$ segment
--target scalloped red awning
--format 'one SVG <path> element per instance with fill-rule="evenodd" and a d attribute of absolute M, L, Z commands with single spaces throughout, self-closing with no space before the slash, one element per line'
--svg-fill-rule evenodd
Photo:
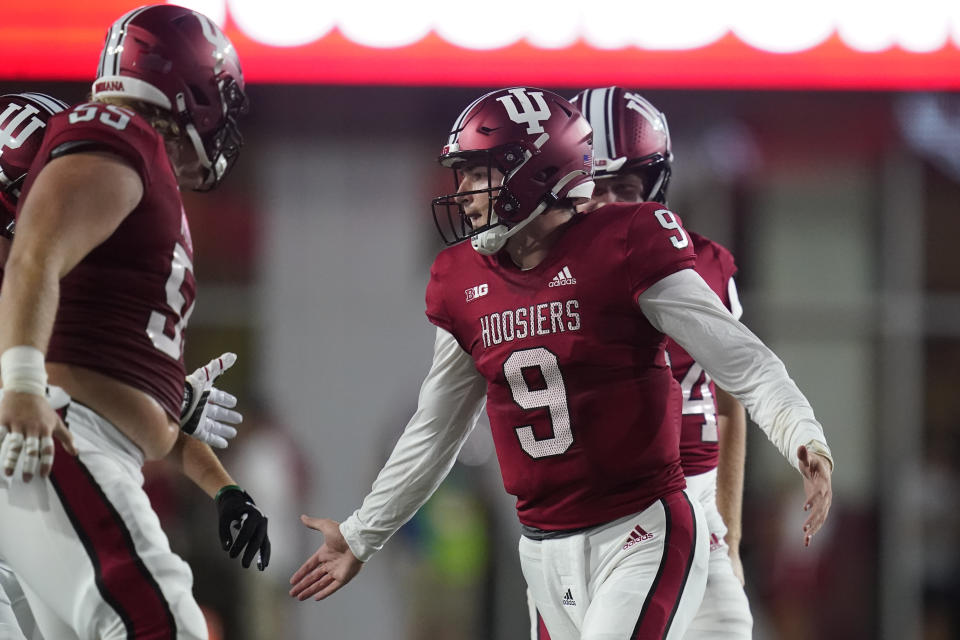
<path fill-rule="evenodd" d="M 287 47 L 268 46 L 248 37 L 228 16 L 225 29 L 241 55 L 247 80 L 254 83 L 497 86 L 517 84 L 578 87 L 616 84 L 642 88 L 960 90 L 960 48 L 950 41 L 937 51 L 916 53 L 895 47 L 874 54 L 853 50 L 836 33 L 812 48 L 796 53 L 772 53 L 750 46 L 729 33 L 707 46 L 688 50 L 597 49 L 582 40 L 562 49 L 541 49 L 522 41 L 500 48 L 482 51 L 455 46 L 432 32 L 412 45 L 395 48 L 374 48 L 353 43 L 335 28 L 307 45 Z M 89 0 L 83 3 L 60 0 L 40 0 L 20 6 L 0 23 L 0 80 L 92 80 L 104 34 L 110 23 L 125 11 L 142 3 L 117 0 Z"/>

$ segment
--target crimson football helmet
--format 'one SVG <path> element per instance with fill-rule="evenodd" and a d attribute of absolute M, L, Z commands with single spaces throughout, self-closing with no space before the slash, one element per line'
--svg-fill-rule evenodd
<path fill-rule="evenodd" d="M 504 176 L 503 182 L 468 194 L 451 193 L 432 200 L 434 219 L 441 236 L 448 246 L 470 237 L 473 246 L 480 254 L 491 255 L 500 250 L 509 238 L 545 210 L 564 199 L 580 202 L 589 198 L 593 189 L 591 174 L 592 159 L 590 126 L 577 109 L 562 97 L 548 91 L 527 87 L 516 87 L 491 92 L 475 100 L 458 117 L 438 160 L 444 166 L 453 169 L 456 189 L 460 183 L 459 168 L 466 164 L 485 164 L 489 171 L 496 167 Z M 489 198 L 488 224 L 472 228 L 457 201 L 457 196 L 485 192 Z"/>
<path fill-rule="evenodd" d="M 174 5 L 155 5 L 133 9 L 110 26 L 100 58 L 97 76 L 92 93 L 94 99 L 116 97 L 135 99 L 168 110 L 191 141 L 205 170 L 204 181 L 198 190 L 208 190 L 220 183 L 239 155 L 242 139 L 237 124 L 239 116 L 247 112 L 248 104 L 240 62 L 231 42 L 215 23 L 200 13 Z"/>
<path fill-rule="evenodd" d="M 40 148 L 46 123 L 52 115 L 67 108 L 66 103 L 43 93 L 21 93 L 0 96 L 0 236 L 13 238 L 14 217 L 22 186 L 29 168 Z"/>
<path fill-rule="evenodd" d="M 665 115 L 639 94 L 617 87 L 608 87 L 600 89 L 588 89 L 577 95 L 573 101 L 588 120 L 594 131 L 594 177 L 599 179 L 623 172 L 632 172 L 641 175 L 645 191 L 643 200 L 665 203 L 667 188 L 671 174 L 672 153 L 670 135 Z"/>

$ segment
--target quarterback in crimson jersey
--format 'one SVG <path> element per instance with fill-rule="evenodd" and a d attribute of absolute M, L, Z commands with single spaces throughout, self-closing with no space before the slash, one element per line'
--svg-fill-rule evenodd
<path fill-rule="evenodd" d="M 270 561 L 266 518 L 229 476 L 206 444 L 187 435 L 202 425 L 213 378 L 231 363 L 220 358 L 190 377 L 184 377 L 182 333 L 193 305 L 192 246 L 179 188 L 206 189 L 218 184 L 236 157 L 240 142 L 235 120 L 247 105 L 239 65 L 229 41 L 207 17 L 183 8 L 163 5 L 134 9 L 109 28 L 91 101 L 52 117 L 21 193 L 15 232 L 0 298 L 0 365 L 4 387 L 0 407 L 0 460 L 5 474 L 0 479 L 0 553 L 23 583 L 39 629 L 46 638 L 206 638 L 206 624 L 193 596 L 191 571 L 171 550 L 144 493 L 140 468 L 145 459 L 167 457 L 214 499 L 219 513 L 219 541 L 247 567 L 256 555 L 261 569 Z M 56 403 L 45 397 L 48 382 L 69 394 Z"/>
<path fill-rule="evenodd" d="M 564 530 L 594 526 L 644 509 L 665 493 L 683 489 L 678 449 L 680 395 L 662 355 L 663 334 L 639 319 L 635 299 L 658 279 L 694 265 L 694 250 L 676 216 L 657 205 L 607 207 L 595 215 L 574 217 L 548 257 L 530 270 L 520 270 L 505 254 L 481 255 L 465 242 L 441 253 L 433 265 L 427 292 L 427 315 L 433 323 L 454 335 L 487 381 L 487 409 L 506 490 L 516 496 L 520 523 L 543 530 Z M 466 292 L 482 286 L 485 295 L 467 299 Z"/>
<path fill-rule="evenodd" d="M 574 105 L 552 93 L 526 86 L 487 93 L 469 105 L 455 122 L 439 161 L 457 173 L 458 192 L 434 200 L 434 217 L 441 234 L 451 244 L 470 239 L 441 253 L 434 263 L 427 292 L 427 315 L 437 327 L 433 364 L 421 389 L 418 408 L 360 508 L 342 523 L 304 516 L 305 525 L 323 532 L 324 543 L 291 578 L 293 597 L 323 599 L 340 589 L 433 492 L 449 470 L 485 401 L 506 489 L 515 494 L 523 532 L 518 553 L 529 590 L 553 638 L 682 638 L 700 603 L 706 582 L 708 545 L 702 508 L 685 493 L 679 459 L 680 390 L 667 367 L 663 349 L 666 333 L 691 350 L 711 374 L 740 396 L 799 469 L 819 484 L 808 493 L 813 504 L 812 530 L 820 528 L 829 506 L 830 452 L 812 411 L 775 356 L 729 314 L 692 267 L 696 256 L 678 217 L 660 204 L 618 205 L 586 215 L 574 211 L 593 194 L 591 129 Z M 744 375 L 731 364 L 746 359 L 758 365 Z"/>

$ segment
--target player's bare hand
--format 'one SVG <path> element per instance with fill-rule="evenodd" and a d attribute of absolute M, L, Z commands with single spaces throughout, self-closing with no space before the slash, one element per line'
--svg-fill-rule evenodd
<path fill-rule="evenodd" d="M 822 526 L 826 519 L 832 502 L 831 466 L 827 458 L 815 453 L 809 452 L 805 446 L 800 446 L 798 450 L 799 468 L 803 477 L 806 500 L 803 508 L 810 513 L 803 526 L 804 538 L 804 546 L 809 546 L 812 538 Z"/>
<path fill-rule="evenodd" d="M 3 393 L 3 398 L 0 402 L 0 464 L 6 477 L 13 476 L 19 460 L 24 481 L 29 482 L 38 472 L 41 477 L 48 476 L 52 468 L 55 449 L 53 438 L 60 440 L 65 450 L 75 456 L 77 452 L 72 436 L 57 413 L 53 410 L 45 397 L 29 393 L 10 392 Z"/>
<path fill-rule="evenodd" d="M 302 515 L 301 520 L 306 526 L 322 533 L 325 541 L 293 575 L 290 580 L 291 587 L 289 594 L 301 601 L 312 597 L 318 602 L 334 593 L 350 581 L 362 569 L 363 563 L 355 557 L 340 531 L 338 522 L 329 519 L 315 518 Z"/>

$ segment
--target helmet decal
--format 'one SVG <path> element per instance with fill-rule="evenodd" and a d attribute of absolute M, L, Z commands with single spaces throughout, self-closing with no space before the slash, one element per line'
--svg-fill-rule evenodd
<path fill-rule="evenodd" d="M 0 236 L 12 237 L 14 225 L 14 215 L 21 188 L 29 168 L 41 145 L 47 120 L 54 114 L 64 110 L 67 104 L 46 94 L 28 92 L 0 96 Z"/>
<path fill-rule="evenodd" d="M 498 97 L 496 101 L 503 104 L 510 119 L 514 122 L 528 125 L 526 130 L 527 134 L 541 133 L 545 132 L 540 122 L 551 118 L 551 112 L 544 99 L 542 91 L 533 91 L 529 92 L 523 88 L 509 89 L 509 95 Z M 531 103 L 531 99 L 537 103 L 536 107 Z M 518 105 L 513 104 L 515 99 Z"/>

